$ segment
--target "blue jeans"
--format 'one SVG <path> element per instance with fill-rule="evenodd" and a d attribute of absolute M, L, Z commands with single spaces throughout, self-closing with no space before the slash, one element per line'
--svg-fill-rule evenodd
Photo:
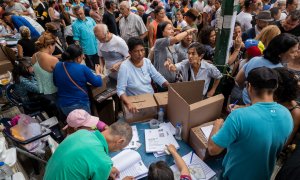
<path fill-rule="evenodd" d="M 75 104 L 68 106 L 64 107 L 60 107 L 61 110 L 65 116 L 68 116 L 69 113 L 76 109 L 82 109 L 86 111 L 90 114 L 91 114 L 91 111 L 89 102 L 87 103 L 81 103 Z"/>

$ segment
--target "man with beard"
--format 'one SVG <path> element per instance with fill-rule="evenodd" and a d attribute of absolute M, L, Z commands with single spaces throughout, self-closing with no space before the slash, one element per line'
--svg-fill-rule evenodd
<path fill-rule="evenodd" d="M 279 21 L 278 21 L 274 24 L 277 25 L 281 31 L 281 33 L 288 33 L 292 34 L 296 36 L 300 36 L 300 10 L 295 10 L 290 13 L 285 20 Z"/>

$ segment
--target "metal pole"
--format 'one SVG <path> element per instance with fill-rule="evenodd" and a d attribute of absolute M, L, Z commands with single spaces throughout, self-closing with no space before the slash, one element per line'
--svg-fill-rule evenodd
<path fill-rule="evenodd" d="M 233 32 L 235 22 L 237 13 L 237 6 L 239 2 L 238 0 L 223 0 L 221 10 L 221 18 L 220 22 L 217 26 L 217 39 L 215 52 L 214 61 L 217 65 L 224 65 L 227 63 L 229 55 L 229 50 Z M 223 71 L 224 73 L 224 69 L 223 66 L 218 66 L 221 68 L 219 68 L 221 72 Z"/>

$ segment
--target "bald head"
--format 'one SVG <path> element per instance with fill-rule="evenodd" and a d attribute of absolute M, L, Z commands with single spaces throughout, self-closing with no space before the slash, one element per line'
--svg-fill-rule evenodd
<path fill-rule="evenodd" d="M 139 16 L 143 16 L 144 12 L 145 14 L 145 10 L 144 6 L 140 5 L 138 5 L 137 8 L 138 14 Z"/>
<path fill-rule="evenodd" d="M 120 13 L 123 15 L 121 16 L 127 17 L 130 13 L 130 7 L 128 1 L 122 1 L 120 4 Z"/>
<path fill-rule="evenodd" d="M 130 9 L 130 6 L 128 1 L 122 1 L 120 4 L 120 8 L 121 6 L 129 9 Z"/>
<path fill-rule="evenodd" d="M 108 42 L 107 41 L 108 38 L 109 40 L 108 36 L 110 36 L 110 33 L 109 33 L 107 25 L 103 24 L 97 24 L 94 28 L 94 33 L 97 39 L 102 43 Z"/>

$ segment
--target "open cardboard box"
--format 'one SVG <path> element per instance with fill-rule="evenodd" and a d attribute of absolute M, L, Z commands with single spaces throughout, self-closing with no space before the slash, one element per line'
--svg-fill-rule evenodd
<path fill-rule="evenodd" d="M 162 109 L 163 107 L 164 113 L 164 118 L 167 119 L 167 114 L 168 98 L 168 92 L 164 92 L 160 93 L 156 93 L 153 95 L 158 106 L 158 113 L 161 107 Z"/>
<path fill-rule="evenodd" d="M 151 119 L 156 118 L 157 116 L 157 104 L 152 94 L 141 94 L 143 95 L 132 96 L 128 96 L 129 101 L 131 102 L 137 107 L 138 113 L 131 113 L 124 104 L 122 104 L 123 108 L 124 115 L 126 122 L 130 123 L 137 122 L 145 121 Z"/>
<path fill-rule="evenodd" d="M 211 97 L 203 100 L 203 93 L 204 82 L 203 80 L 197 81 L 186 82 L 171 84 L 168 91 L 168 118 L 175 127 L 177 123 L 182 123 L 182 139 L 188 143 L 190 129 L 194 127 L 213 120 L 219 117 L 221 112 L 224 99 L 224 97 L 222 94 Z"/>
<path fill-rule="evenodd" d="M 107 87 L 106 86 L 108 77 L 106 76 L 101 76 L 102 80 L 102 86 L 100 87 L 95 87 L 89 84 L 91 91 L 93 97 L 95 97 L 106 90 Z"/>
<path fill-rule="evenodd" d="M 202 130 L 201 131 L 201 127 L 210 126 L 208 125 L 213 125 L 215 121 L 210 121 L 212 122 L 205 123 L 199 126 L 192 128 L 190 132 L 189 143 L 189 144 L 194 150 L 197 155 L 203 160 L 206 158 L 207 154 L 208 141 L 205 136 Z"/>
<path fill-rule="evenodd" d="M 4 74 L 8 72 L 6 71 L 12 71 L 13 67 L 12 63 L 11 62 L 16 60 L 16 57 L 15 52 L 11 49 L 5 46 L 0 45 L 0 74 Z"/>

